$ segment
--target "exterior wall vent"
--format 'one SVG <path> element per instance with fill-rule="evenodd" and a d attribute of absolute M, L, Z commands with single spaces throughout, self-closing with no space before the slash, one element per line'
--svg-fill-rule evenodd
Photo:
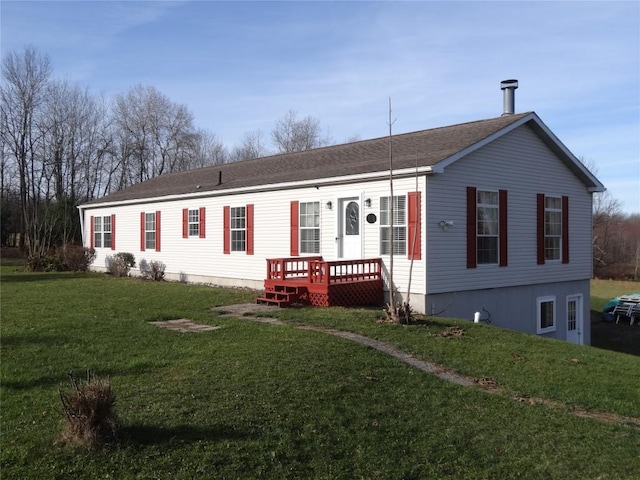
<path fill-rule="evenodd" d="M 503 111 L 502 116 L 511 115 L 515 114 L 515 91 L 518 87 L 518 80 L 514 79 L 509 79 L 501 82 L 500 86 L 503 91 Z"/>

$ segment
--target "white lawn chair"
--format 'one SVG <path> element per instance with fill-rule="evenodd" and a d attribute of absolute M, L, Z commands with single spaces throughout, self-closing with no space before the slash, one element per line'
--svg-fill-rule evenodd
<path fill-rule="evenodd" d="M 630 324 L 632 325 L 635 320 L 632 316 L 632 313 L 636 305 L 635 303 L 620 302 L 614 309 L 612 313 L 616 320 L 616 324 L 618 324 L 621 316 L 625 317 L 630 318 Z"/>

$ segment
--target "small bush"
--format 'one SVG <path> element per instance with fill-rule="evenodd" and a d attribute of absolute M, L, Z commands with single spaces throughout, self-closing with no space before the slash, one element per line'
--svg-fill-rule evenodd
<path fill-rule="evenodd" d="M 94 448 L 98 446 L 116 440 L 117 422 L 115 410 L 115 400 L 109 379 L 98 379 L 91 371 L 87 370 L 85 381 L 79 381 L 72 372 L 68 373 L 72 388 L 71 392 L 66 393 L 59 391 L 65 424 L 61 439 L 63 443 L 90 448 Z"/>
<path fill-rule="evenodd" d="M 117 277 L 123 277 L 128 276 L 131 268 L 135 267 L 135 259 L 133 254 L 126 252 L 120 252 L 111 257 L 107 257 L 108 267 L 108 271 L 113 275 Z"/>
<path fill-rule="evenodd" d="M 48 252 L 44 254 L 33 255 L 27 258 L 25 265 L 25 270 L 34 272 L 87 271 L 89 266 L 94 260 L 96 256 L 95 249 L 82 247 L 77 245 L 66 245 L 56 250 Z"/>
<path fill-rule="evenodd" d="M 25 270 L 32 272 L 44 272 L 63 271 L 63 265 L 59 256 L 53 253 L 47 253 L 49 254 L 33 255 L 28 257 L 25 264 Z"/>
<path fill-rule="evenodd" d="M 77 245 L 66 245 L 58 252 L 65 270 L 77 272 L 80 271 L 87 271 L 90 264 L 95 260 L 96 252 L 94 248 L 88 248 Z"/>
<path fill-rule="evenodd" d="M 157 281 L 163 281 L 165 276 L 165 269 L 166 267 L 164 263 L 159 261 L 151 261 L 143 271 L 143 276 L 152 280 Z"/>

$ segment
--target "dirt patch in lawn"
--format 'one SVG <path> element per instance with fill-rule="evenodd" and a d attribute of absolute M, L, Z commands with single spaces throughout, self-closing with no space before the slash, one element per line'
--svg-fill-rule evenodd
<path fill-rule="evenodd" d="M 184 333 L 196 333 L 217 330 L 222 328 L 218 326 L 198 324 L 188 319 L 177 319 L 165 321 L 148 322 L 152 325 L 163 328 Z"/>
<path fill-rule="evenodd" d="M 269 305 L 248 303 L 246 304 L 226 305 L 212 308 L 212 311 L 223 317 L 231 317 L 235 318 L 239 317 L 243 318 L 247 318 L 253 321 L 281 325 L 285 324 L 276 318 L 268 317 L 262 317 L 258 315 L 262 314 L 266 315 L 270 312 L 277 311 L 278 307 Z"/>

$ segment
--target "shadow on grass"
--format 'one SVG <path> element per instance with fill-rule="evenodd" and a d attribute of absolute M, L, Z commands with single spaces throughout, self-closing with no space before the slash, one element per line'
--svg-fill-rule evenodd
<path fill-rule="evenodd" d="M 8 389 L 19 390 L 26 390 L 34 388 L 45 388 L 55 386 L 61 386 L 64 388 L 69 385 L 69 379 L 67 371 L 54 375 L 44 376 L 28 380 L 20 380 L 2 379 L 2 386 Z M 164 367 L 164 364 L 139 363 L 130 367 L 113 369 L 94 369 L 89 367 L 90 370 L 95 373 L 101 378 L 110 378 L 126 376 L 135 376 L 154 372 Z M 86 370 L 78 369 L 74 369 L 74 373 L 78 374 L 80 378 L 84 378 Z"/>
<path fill-rule="evenodd" d="M 248 433 L 236 430 L 234 427 L 221 425 L 205 428 L 197 427 L 189 425 L 182 425 L 174 427 L 164 427 L 133 424 L 135 425 L 126 425 L 119 428 L 118 435 L 120 441 L 126 444 L 151 445 L 160 445 L 190 443 L 198 441 L 218 441 L 223 439 L 232 440 L 237 440 L 250 437 Z"/>
<path fill-rule="evenodd" d="M 16 272 L 15 274 L 2 276 L 2 283 L 16 283 L 39 282 L 41 281 L 82 279 L 95 274 L 86 272 L 45 272 L 41 273 L 21 272 Z"/>
<path fill-rule="evenodd" d="M 70 341 L 69 337 L 61 335 L 50 335 L 42 334 L 38 335 L 30 334 L 3 334 L 0 342 L 3 347 L 22 347 L 30 345 L 38 345 L 50 347 L 54 347 L 57 345 L 62 345 Z"/>
<path fill-rule="evenodd" d="M 630 325 L 628 320 L 619 323 L 602 321 L 600 312 L 592 311 L 591 312 L 592 321 L 591 328 L 591 345 L 598 348 L 639 356 L 640 356 L 640 324 Z"/>

